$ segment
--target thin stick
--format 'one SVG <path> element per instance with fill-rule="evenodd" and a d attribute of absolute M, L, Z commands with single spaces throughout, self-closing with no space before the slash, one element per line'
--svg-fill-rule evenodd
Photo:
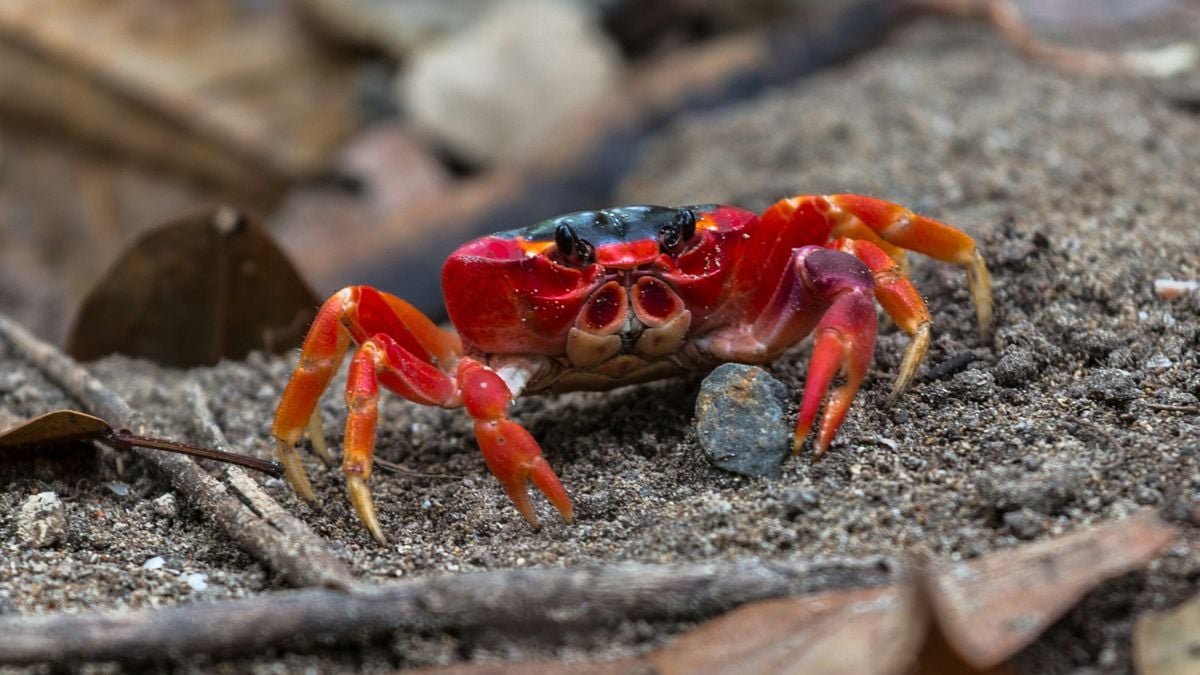
<path fill-rule="evenodd" d="M 225 490 L 225 486 L 188 457 L 135 447 L 133 453 L 163 473 L 174 488 L 186 496 L 193 505 L 210 517 L 232 541 L 269 568 L 281 574 L 289 583 L 300 587 L 317 585 L 346 586 L 348 574 L 311 563 L 305 556 L 309 553 L 306 548 L 293 545 L 281 532 Z M 119 428 L 129 429 L 137 436 L 147 436 L 144 419 L 118 395 L 94 377 L 75 360 L 34 336 L 6 316 L 0 314 L 0 338 L 9 342 L 18 356 L 43 372 L 79 402 L 89 413 L 102 418 Z"/>
<path fill-rule="evenodd" d="M 104 435 L 104 441 L 127 449 L 134 447 L 150 448 L 242 466 L 279 478 L 283 476 L 282 466 L 277 462 L 235 453 L 192 445 L 169 440 L 139 436 L 123 431 L 113 431 Z"/>
<path fill-rule="evenodd" d="M 1144 406 L 1150 409 L 1162 411 L 1179 412 L 1198 414 L 1200 414 L 1200 406 L 1179 405 L 1148 403 Z"/>
<path fill-rule="evenodd" d="M 557 629 L 589 627 L 629 620 L 701 619 L 750 601 L 843 588 L 885 585 L 893 580 L 897 566 L 890 559 L 879 557 L 861 560 L 787 561 L 747 561 L 681 565 L 628 564 L 619 566 L 514 570 L 435 577 L 376 587 L 358 586 L 348 593 L 319 589 L 283 592 L 246 599 L 151 610 L 66 614 L 0 619 L 0 664 L 76 661 L 116 661 L 125 663 L 168 660 L 194 654 L 225 656 L 319 641 L 341 641 L 383 635 L 402 629 L 438 630 L 486 627 L 532 627 L 531 633 L 552 638 Z"/>
<path fill-rule="evenodd" d="M 228 466 L 224 476 L 258 516 L 276 530 L 266 554 L 276 559 L 270 566 L 276 569 L 291 569 L 293 575 L 310 581 L 309 585 L 347 589 L 355 583 L 352 575 L 323 539 L 279 504 L 248 475 L 237 466 Z M 186 391 L 206 443 L 226 452 L 230 450 L 228 442 L 213 416 L 204 393 L 198 384 L 193 383 Z M 288 552 L 286 556 L 279 555 L 284 551 Z"/>

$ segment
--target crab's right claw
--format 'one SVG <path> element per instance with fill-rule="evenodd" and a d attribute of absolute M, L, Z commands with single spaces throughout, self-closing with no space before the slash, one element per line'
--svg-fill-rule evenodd
<path fill-rule="evenodd" d="M 573 506 L 565 490 L 548 462 L 542 457 L 540 448 L 529 432 L 517 423 L 507 419 L 475 421 L 475 431 L 484 459 L 491 471 L 501 483 L 516 508 L 531 526 L 538 527 L 539 523 L 530 499 L 527 482 L 531 482 L 551 503 L 558 511 L 566 523 L 573 521 Z"/>

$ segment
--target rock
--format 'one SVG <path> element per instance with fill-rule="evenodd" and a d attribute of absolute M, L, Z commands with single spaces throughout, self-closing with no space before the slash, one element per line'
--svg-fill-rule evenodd
<path fill-rule="evenodd" d="M 1123 405 L 1132 401 L 1140 396 L 1140 391 L 1132 374 L 1122 369 L 1114 368 L 1098 368 L 1087 376 L 1083 384 L 1086 395 L 1090 399 L 1116 405 Z"/>
<path fill-rule="evenodd" d="M 971 369 L 960 372 L 951 379 L 949 388 L 953 394 L 964 399 L 975 402 L 986 402 L 995 397 L 995 378 L 991 373 L 981 369 Z"/>
<path fill-rule="evenodd" d="M 408 71 L 400 80 L 400 94 L 415 123 L 469 163 L 485 164 L 526 156 L 542 145 L 571 114 L 600 98 L 614 83 L 620 71 L 619 53 L 598 28 L 595 16 L 585 8 L 559 0 L 531 0 L 499 4 L 474 26 L 415 56 Z"/>
<path fill-rule="evenodd" d="M 178 513 L 178 508 L 177 501 L 174 495 L 168 492 L 153 500 L 153 508 L 156 514 L 165 518 L 171 519 L 176 517 Z"/>
<path fill-rule="evenodd" d="M 820 506 L 820 497 L 818 493 L 809 489 L 795 489 L 787 492 L 784 497 L 785 510 L 786 516 L 790 519 L 795 520 L 800 516 L 817 510 Z"/>
<path fill-rule="evenodd" d="M 761 368 L 737 364 L 724 364 L 716 369 L 704 380 L 696 405 L 696 426 L 701 446 L 708 457 L 718 467 L 741 475 L 776 477 L 781 475 L 780 465 L 790 454 L 791 432 L 786 420 L 787 388 Z"/>
<path fill-rule="evenodd" d="M 63 504 L 55 492 L 42 492 L 27 499 L 21 506 L 17 519 L 17 537 L 30 547 L 42 548 L 66 541 L 68 531 L 68 525 Z"/>
<path fill-rule="evenodd" d="M 1043 515 L 1029 509 L 1020 510 L 1006 513 L 1003 517 L 1003 521 L 1013 535 L 1019 539 L 1026 540 L 1033 539 L 1045 529 L 1045 519 Z"/>
<path fill-rule="evenodd" d="M 1036 357 L 1031 350 L 1020 347 L 1014 347 L 1004 352 L 994 368 L 994 376 L 996 383 L 1006 387 L 1020 387 L 1037 376 L 1039 369 Z"/>

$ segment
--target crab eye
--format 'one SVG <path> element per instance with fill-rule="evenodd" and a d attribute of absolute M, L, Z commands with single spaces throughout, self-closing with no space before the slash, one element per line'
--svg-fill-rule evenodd
<path fill-rule="evenodd" d="M 559 224 L 555 232 L 555 242 L 558 252 L 565 258 L 570 259 L 573 255 L 575 251 L 575 246 L 578 240 L 576 234 L 568 224 Z"/>
<path fill-rule="evenodd" d="M 584 265 L 593 263 L 595 259 L 595 250 L 593 245 L 589 242 L 580 238 L 573 228 L 564 223 L 557 227 L 555 233 L 555 245 L 559 254 L 564 261 L 573 265 Z"/>
<path fill-rule="evenodd" d="M 695 233 L 695 216 L 687 209 L 676 212 L 671 223 L 661 226 L 658 232 L 658 240 L 660 251 L 667 254 L 676 253 L 682 245 L 691 240 Z"/>
<path fill-rule="evenodd" d="M 680 233 L 680 242 L 685 243 L 691 240 L 695 234 L 696 226 L 696 222 L 694 214 L 688 209 L 681 209 L 675 215 L 674 222 Z"/>

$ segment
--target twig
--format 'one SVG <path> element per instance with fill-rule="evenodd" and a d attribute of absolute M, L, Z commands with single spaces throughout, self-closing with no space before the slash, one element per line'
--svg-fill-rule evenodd
<path fill-rule="evenodd" d="M 311 530 L 308 526 L 285 509 L 260 487 L 258 483 L 238 466 L 226 466 L 225 476 L 229 483 L 242 497 L 253 511 L 275 531 L 263 554 L 272 559 L 268 564 L 272 569 L 289 570 L 286 576 L 309 580 L 305 585 L 317 585 L 336 588 L 349 588 L 354 582 L 352 574 L 330 549 L 325 541 Z M 228 442 L 213 416 L 202 389 L 193 382 L 186 391 L 205 442 L 223 451 L 231 452 Z"/>
<path fill-rule="evenodd" d="M 1200 414 L 1200 406 L 1180 405 L 1145 403 L 1145 407 L 1154 410 L 1174 412 L 1182 412 L 1187 413 Z"/>
<path fill-rule="evenodd" d="M 358 586 L 348 593 L 319 589 L 283 592 L 248 599 L 150 610 L 51 615 L 0 620 L 0 664 L 29 664 L 48 661 L 106 661 L 133 662 L 174 659 L 193 654 L 224 656 L 322 640 L 342 641 L 386 634 L 401 629 L 441 630 L 486 627 L 529 627 L 534 634 L 551 635 L 558 629 L 612 624 L 625 620 L 700 619 L 750 601 L 841 588 L 883 585 L 892 581 L 897 567 L 890 559 L 879 557 L 861 560 L 795 561 L 748 561 L 682 565 L 627 565 L 562 569 L 511 570 L 437 577 L 383 586 Z"/>
<path fill-rule="evenodd" d="M 1012 0 L 907 0 L 913 8 L 963 16 L 980 16 L 990 23 L 1010 45 L 1029 58 L 1047 62 L 1065 71 L 1091 75 L 1131 74 L 1150 77 L 1169 77 L 1194 68 L 1199 56 L 1191 44 L 1182 43 L 1155 50 L 1137 51 L 1112 51 L 1071 47 L 1055 44 L 1037 36 L 1022 16 L 1020 10 Z"/>
<path fill-rule="evenodd" d="M 349 574 L 339 566 L 328 566 L 324 563 L 315 564 L 304 556 L 310 555 L 309 547 L 290 541 L 287 534 L 256 514 L 227 492 L 222 484 L 188 457 L 135 447 L 133 452 L 165 475 L 173 487 L 188 497 L 192 504 L 211 518 L 233 542 L 295 586 L 329 585 L 342 588 L 348 585 Z M 4 315 L 0 315 L 0 338 L 7 340 L 19 356 L 46 374 L 91 413 L 120 428 L 128 428 L 138 435 L 148 435 L 143 417 L 120 397 L 85 370 L 78 362 L 37 338 Z"/>

